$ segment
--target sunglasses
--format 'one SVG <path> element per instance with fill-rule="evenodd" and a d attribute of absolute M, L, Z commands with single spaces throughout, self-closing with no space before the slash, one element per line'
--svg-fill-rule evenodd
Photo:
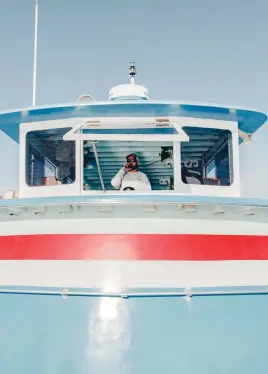
<path fill-rule="evenodd" d="M 127 159 L 127 162 L 130 163 L 135 163 L 138 161 L 135 159 Z"/>

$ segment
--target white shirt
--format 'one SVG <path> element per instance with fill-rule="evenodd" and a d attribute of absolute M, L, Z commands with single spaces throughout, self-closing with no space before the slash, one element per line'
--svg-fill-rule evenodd
<path fill-rule="evenodd" d="M 111 182 L 111 185 L 117 189 L 123 190 L 127 187 L 131 187 L 139 191 L 146 191 L 151 190 L 151 185 L 147 176 L 143 173 L 139 171 L 135 172 L 129 172 L 125 171 L 124 167 L 119 170 L 119 171 L 113 178 Z"/>

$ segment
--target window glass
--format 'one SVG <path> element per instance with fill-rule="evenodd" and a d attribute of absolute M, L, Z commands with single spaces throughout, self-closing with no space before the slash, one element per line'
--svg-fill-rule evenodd
<path fill-rule="evenodd" d="M 72 184 L 75 180 L 75 141 L 64 141 L 63 136 L 72 128 L 62 128 L 58 129 L 38 130 L 27 133 L 26 138 L 26 183 L 30 186 L 52 186 L 66 184 Z"/>
<path fill-rule="evenodd" d="M 193 127 L 182 127 L 189 137 L 189 142 L 181 142 L 181 173 L 182 181 L 187 184 L 195 184 L 221 186 L 228 186 L 232 184 L 232 167 L 233 163 L 232 156 L 232 143 L 231 132 L 227 130 Z"/>

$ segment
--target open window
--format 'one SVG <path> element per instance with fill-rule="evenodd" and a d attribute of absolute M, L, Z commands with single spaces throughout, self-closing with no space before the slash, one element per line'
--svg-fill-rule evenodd
<path fill-rule="evenodd" d="M 144 192 L 152 190 L 169 190 L 173 189 L 173 176 L 174 172 L 173 157 L 173 142 L 162 142 L 114 141 L 101 141 L 92 144 L 90 141 L 83 141 L 84 163 L 83 167 L 84 173 L 84 190 L 107 190 L 134 191 L 138 190 Z M 146 184 L 136 183 L 136 174 L 127 179 L 126 175 L 121 184 L 112 186 L 112 181 L 127 162 L 126 156 L 134 153 L 138 157 L 138 170 L 146 175 L 150 183 L 150 187 Z"/>
<path fill-rule="evenodd" d="M 194 184 L 220 186 L 230 186 L 233 182 L 233 173 L 232 138 L 232 134 L 229 130 L 198 127 L 183 127 L 183 129 L 189 137 L 189 143 L 181 143 L 181 174 L 182 182 L 186 184 Z"/>
<path fill-rule="evenodd" d="M 72 128 L 54 128 L 56 129 L 39 130 L 31 131 L 26 134 L 26 183 L 30 186 L 48 186 L 65 185 L 74 183 L 76 177 L 75 166 L 75 142 L 67 140 L 68 141 L 63 140 L 63 136 Z"/>
<path fill-rule="evenodd" d="M 144 192 L 154 190 L 161 191 L 174 190 L 174 173 L 175 169 L 173 154 L 174 142 L 188 141 L 188 137 L 179 124 L 166 119 L 132 118 L 128 119 L 112 118 L 113 119 L 95 120 L 90 120 L 76 127 L 64 136 L 65 140 L 69 139 L 82 141 L 83 147 L 83 170 L 84 190 L 101 190 L 105 191 L 109 190 L 132 191 Z M 131 154 L 136 155 L 138 169 L 133 170 L 126 157 Z M 114 183 L 114 177 L 119 178 L 121 183 Z M 127 163 L 129 170 L 128 172 L 123 168 Z"/>

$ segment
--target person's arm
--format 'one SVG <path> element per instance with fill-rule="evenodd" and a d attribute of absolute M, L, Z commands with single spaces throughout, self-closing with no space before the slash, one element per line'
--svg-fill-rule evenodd
<path fill-rule="evenodd" d="M 114 188 L 119 189 L 121 187 L 122 181 L 123 178 L 126 172 L 125 167 L 122 167 L 116 175 L 112 178 L 111 183 L 111 184 Z"/>

